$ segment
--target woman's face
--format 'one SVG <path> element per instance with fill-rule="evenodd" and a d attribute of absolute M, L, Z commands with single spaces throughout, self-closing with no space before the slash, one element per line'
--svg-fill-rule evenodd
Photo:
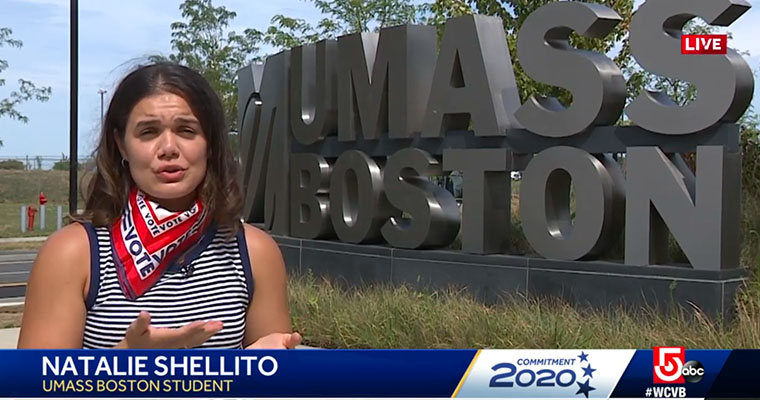
<path fill-rule="evenodd" d="M 160 92 L 144 98 L 136 104 L 130 113 L 127 121 L 123 143 L 120 148 L 123 157 L 127 162 L 133 180 L 140 189 L 164 207 L 174 210 L 188 209 L 196 197 L 196 189 L 205 177 L 207 165 L 207 140 L 199 121 L 183 97 L 170 93 Z"/>

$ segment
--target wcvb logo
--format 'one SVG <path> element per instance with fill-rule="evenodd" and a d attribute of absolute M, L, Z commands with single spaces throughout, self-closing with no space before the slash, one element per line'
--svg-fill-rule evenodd
<path fill-rule="evenodd" d="M 655 384 L 659 383 L 661 384 L 686 383 L 682 373 L 685 362 L 685 347 L 654 347 L 653 380 Z"/>
<path fill-rule="evenodd" d="M 723 34 L 717 34 L 713 35 L 683 35 L 681 38 L 681 54 L 727 54 L 727 35 Z"/>
<path fill-rule="evenodd" d="M 705 369 L 699 361 L 693 360 L 685 362 L 685 351 L 684 347 L 654 347 L 653 374 L 653 380 L 655 384 L 671 384 L 696 383 L 700 382 L 705 375 Z"/>

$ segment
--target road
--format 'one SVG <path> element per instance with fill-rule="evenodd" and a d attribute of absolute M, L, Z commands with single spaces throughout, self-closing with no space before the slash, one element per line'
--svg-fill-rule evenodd
<path fill-rule="evenodd" d="M 32 264 L 36 255 L 36 251 L 2 251 L 0 254 L 0 298 L 20 297 L 25 296 L 26 284 Z"/>

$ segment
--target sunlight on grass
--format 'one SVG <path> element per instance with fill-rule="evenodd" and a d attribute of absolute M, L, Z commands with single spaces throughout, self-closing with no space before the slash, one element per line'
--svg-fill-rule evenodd
<path fill-rule="evenodd" d="M 347 291 L 331 282 L 307 276 L 291 278 L 290 283 L 290 305 L 294 329 L 302 333 L 308 345 L 329 348 L 648 348 L 657 345 L 678 345 L 693 348 L 760 348 L 760 285 L 750 284 L 738 296 L 736 315 L 733 321 L 725 324 L 713 321 L 694 311 L 673 312 L 669 315 L 646 309 L 635 312 L 619 309 L 582 311 L 558 300 L 530 299 L 514 296 L 499 305 L 488 306 L 476 301 L 465 293 L 451 290 L 443 291 L 419 292 L 403 286 L 396 288 L 383 286 Z"/>

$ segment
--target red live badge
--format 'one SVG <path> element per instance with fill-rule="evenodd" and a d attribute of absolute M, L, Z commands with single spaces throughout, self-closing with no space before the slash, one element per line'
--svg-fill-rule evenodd
<path fill-rule="evenodd" d="M 681 50 L 682 54 L 727 54 L 727 35 L 723 34 L 713 34 L 711 35 L 683 35 L 681 41 Z"/>

